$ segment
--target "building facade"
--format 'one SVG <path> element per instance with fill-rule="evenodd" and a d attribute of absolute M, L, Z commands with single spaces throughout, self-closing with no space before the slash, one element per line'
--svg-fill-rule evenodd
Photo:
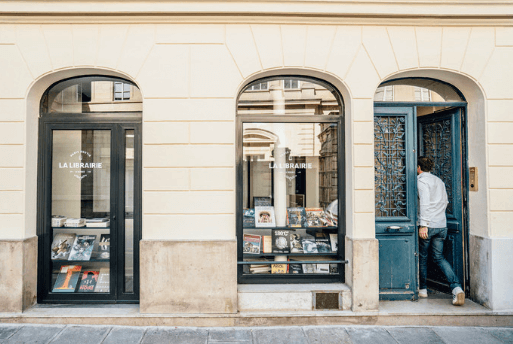
<path fill-rule="evenodd" d="M 0 4 L 0 267 L 0 312 L 21 312 L 36 303 L 140 302 L 140 313 L 234 313 L 247 311 L 316 310 L 323 294 L 336 294 L 335 310 L 378 311 L 380 299 L 413 299 L 417 298 L 416 157 L 421 154 L 434 156 L 450 192 L 448 256 L 462 280 L 469 298 L 496 311 L 513 309 L 513 269 L 508 263 L 513 243 L 513 185 L 508 176 L 513 170 L 513 3 L 486 1 L 402 2 L 398 1 L 268 2 L 221 2 L 137 1 L 124 3 L 85 1 L 79 2 L 5 1 Z M 277 251 L 265 252 L 263 238 L 280 229 L 305 237 L 320 232 L 338 246 L 325 254 L 299 255 Z M 101 270 L 110 269 L 109 290 L 90 293 L 58 291 L 57 278 L 76 277 L 75 286 Z M 58 233 L 75 234 L 72 247 L 93 245 L 93 254 L 73 260 L 52 257 L 52 246 Z M 320 209 L 329 221 L 310 233 L 308 224 L 292 229 L 286 208 Z M 272 206 L 276 222 L 248 231 L 244 221 L 245 210 Z M 70 218 L 108 219 L 109 225 L 61 228 L 57 214 Z M 244 253 L 245 235 L 257 235 L 261 253 L 256 260 Z M 287 274 L 264 273 L 276 258 L 289 268 Z M 110 240 L 110 258 L 101 258 L 101 241 Z M 432 275 L 433 288 L 444 290 L 444 280 Z M 76 242 L 77 236 L 94 236 L 88 244 Z M 68 274 L 68 267 L 80 265 L 82 274 Z M 292 275 L 292 265 L 301 265 L 302 274 Z M 315 265 L 314 270 L 305 273 L 306 264 Z"/>

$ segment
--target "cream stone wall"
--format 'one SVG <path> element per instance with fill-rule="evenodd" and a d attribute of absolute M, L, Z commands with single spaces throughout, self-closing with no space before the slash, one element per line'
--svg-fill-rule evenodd
<path fill-rule="evenodd" d="M 238 24 L 151 24 L 96 24 L 93 17 L 88 24 L 46 24 L 31 18 L 32 24 L 0 24 L 0 191 L 0 239 L 23 239 L 35 235 L 37 163 L 37 117 L 39 100 L 45 89 L 60 78 L 89 74 L 104 74 L 122 76 L 132 80 L 140 87 L 143 97 L 143 240 L 229 240 L 235 238 L 235 111 L 237 95 L 244 85 L 261 77 L 282 74 L 294 74 L 318 77 L 330 82 L 344 95 L 346 126 L 346 174 L 347 234 L 350 239 L 374 240 L 373 103 L 374 92 L 381 81 L 403 76 L 426 76 L 450 82 L 461 90 L 469 103 L 469 165 L 479 168 L 479 192 L 470 192 L 470 234 L 482 237 L 513 238 L 513 185 L 506 176 L 513 168 L 513 143 L 511 139 L 513 94 L 513 36 L 511 27 L 470 27 L 367 25 L 324 25 L 250 24 L 239 18 Z M 361 295 L 353 291 L 353 297 L 360 300 Z M 371 264 L 378 265 L 375 255 Z M 376 290 L 377 279 L 370 289 Z"/>

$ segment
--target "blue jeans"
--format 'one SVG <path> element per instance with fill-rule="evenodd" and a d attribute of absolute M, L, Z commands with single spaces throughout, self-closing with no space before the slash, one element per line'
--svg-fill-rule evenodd
<path fill-rule="evenodd" d="M 426 289 L 428 250 L 431 245 L 431 255 L 433 260 L 445 275 L 447 281 L 450 285 L 451 290 L 457 287 L 461 287 L 460 283 L 452 268 L 443 255 L 443 250 L 444 242 L 447 236 L 447 228 L 428 228 L 428 238 L 426 239 L 419 238 L 419 280 L 419 289 Z"/>

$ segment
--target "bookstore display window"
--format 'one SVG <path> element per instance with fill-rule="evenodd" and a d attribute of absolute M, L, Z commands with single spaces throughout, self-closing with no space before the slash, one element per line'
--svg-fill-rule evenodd
<path fill-rule="evenodd" d="M 300 283 L 341 282 L 344 277 L 344 252 L 345 218 L 340 196 L 343 192 L 343 129 L 341 98 L 329 84 L 314 79 L 288 76 L 281 78 L 261 79 L 246 87 L 239 97 L 237 109 L 238 125 L 237 220 L 238 252 L 238 274 L 240 283 Z M 268 82 L 268 92 L 247 92 L 253 84 Z M 285 89 L 286 81 L 299 86 L 293 93 Z"/>
<path fill-rule="evenodd" d="M 38 302 L 138 302 L 138 243 L 140 239 L 140 175 L 141 136 L 140 132 L 142 104 L 139 89 L 129 81 L 107 77 L 93 76 L 70 79 L 55 84 L 46 91 L 41 102 L 40 133 L 40 156 L 38 211 L 39 258 L 38 281 Z M 116 84 L 122 82 L 124 86 L 135 100 L 130 104 L 117 101 L 114 96 Z"/>

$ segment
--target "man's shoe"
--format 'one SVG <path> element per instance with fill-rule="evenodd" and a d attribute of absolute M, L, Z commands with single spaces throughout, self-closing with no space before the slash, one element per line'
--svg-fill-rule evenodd
<path fill-rule="evenodd" d="M 457 287 L 452 290 L 453 298 L 453 305 L 459 306 L 463 306 L 465 301 L 465 295 L 463 291 L 460 287 Z"/>
<path fill-rule="evenodd" d="M 428 296 L 428 294 L 427 289 L 420 289 L 419 292 L 419 297 L 423 298 L 427 298 Z"/>

